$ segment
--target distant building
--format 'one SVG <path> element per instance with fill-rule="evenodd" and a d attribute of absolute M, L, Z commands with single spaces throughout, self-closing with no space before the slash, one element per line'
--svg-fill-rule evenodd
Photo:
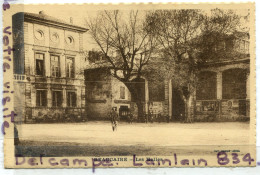
<path fill-rule="evenodd" d="M 88 52 L 88 58 L 87 56 L 89 62 L 85 68 L 86 96 L 86 108 L 89 118 L 100 120 L 104 119 L 109 120 L 108 115 L 112 108 L 112 107 L 116 107 L 118 113 L 122 120 L 127 119 L 126 116 L 130 111 L 136 120 L 138 117 L 138 110 L 135 97 L 131 94 L 126 85 L 112 76 L 109 67 L 109 65 L 106 61 L 102 56 L 102 53 L 93 50 Z M 148 81 L 145 77 L 141 77 L 141 82 L 139 82 L 142 93 L 137 95 L 141 96 L 142 101 L 143 105 L 143 113 L 146 114 L 150 113 L 156 115 L 160 114 L 164 116 L 169 115 L 169 92 L 169 82 L 164 81 L 157 83 L 152 82 Z M 133 79 L 131 83 L 135 83 L 135 79 Z"/>
<path fill-rule="evenodd" d="M 87 57 L 88 63 L 85 68 L 86 99 L 86 108 L 88 115 L 89 119 L 100 120 L 109 120 L 109 114 L 114 106 L 115 107 L 120 116 L 123 118 L 128 114 L 131 104 L 131 95 L 125 84 L 121 82 L 112 76 L 105 59 L 99 51 L 92 50 L 88 52 Z"/>
<path fill-rule="evenodd" d="M 116 107 L 117 111 L 122 117 L 126 116 L 129 109 L 130 109 L 131 99 L 131 95 L 126 86 L 121 82 L 115 78 L 110 75 L 109 70 L 103 68 L 99 68 L 95 69 L 89 69 L 85 70 L 86 92 L 86 108 L 88 115 L 89 119 L 100 120 L 104 120 L 102 119 L 109 120 L 109 115 L 108 115 L 113 107 Z"/>

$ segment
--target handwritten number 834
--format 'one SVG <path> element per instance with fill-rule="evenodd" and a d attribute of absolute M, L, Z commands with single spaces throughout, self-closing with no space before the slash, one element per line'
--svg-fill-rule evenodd
<path fill-rule="evenodd" d="M 217 154 L 218 164 L 221 165 L 226 165 L 230 163 L 230 161 L 232 161 L 233 164 L 237 164 L 241 162 L 239 158 L 237 153 L 232 153 L 232 155 L 231 153 L 232 157 L 233 158 L 228 158 L 228 156 L 226 152 L 220 152 Z M 250 153 L 247 153 L 247 154 L 243 156 L 242 161 L 247 162 L 248 162 L 249 165 L 251 165 L 251 162 L 254 162 L 254 159 L 251 158 Z M 229 159 L 233 159 L 231 160 Z"/>

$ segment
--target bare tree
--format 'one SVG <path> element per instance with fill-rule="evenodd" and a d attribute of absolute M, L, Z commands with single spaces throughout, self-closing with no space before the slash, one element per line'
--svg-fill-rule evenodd
<path fill-rule="evenodd" d="M 151 58 L 153 52 L 155 48 L 155 41 L 153 36 L 150 32 L 147 27 L 148 26 L 142 15 L 137 11 L 131 11 L 127 14 L 117 10 L 113 11 L 105 11 L 99 12 L 95 18 L 91 18 L 87 20 L 87 24 L 89 28 L 89 32 L 92 37 L 98 46 L 105 58 L 108 63 L 111 74 L 113 76 L 126 85 L 130 92 L 132 97 L 136 99 L 136 103 L 138 108 L 138 117 L 141 117 L 143 114 L 142 94 L 140 85 L 144 67 L 147 65 Z"/>

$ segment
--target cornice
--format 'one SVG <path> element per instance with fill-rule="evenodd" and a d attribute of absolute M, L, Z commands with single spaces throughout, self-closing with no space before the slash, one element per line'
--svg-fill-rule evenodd
<path fill-rule="evenodd" d="M 43 15 L 34 14 L 30 13 L 26 13 L 22 12 L 24 16 L 24 22 L 27 22 L 39 24 L 52 27 L 58 28 L 66 30 L 74 31 L 78 32 L 83 33 L 87 31 L 89 30 L 86 28 L 71 24 L 64 22 L 58 19 L 56 21 L 55 18 L 49 16 Z"/>

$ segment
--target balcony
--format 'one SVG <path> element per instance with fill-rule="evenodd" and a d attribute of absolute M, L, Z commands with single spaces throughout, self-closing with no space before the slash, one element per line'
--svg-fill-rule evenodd
<path fill-rule="evenodd" d="M 14 74 L 14 81 L 20 82 L 24 82 L 28 80 L 26 80 L 26 75 L 22 74 Z"/>

